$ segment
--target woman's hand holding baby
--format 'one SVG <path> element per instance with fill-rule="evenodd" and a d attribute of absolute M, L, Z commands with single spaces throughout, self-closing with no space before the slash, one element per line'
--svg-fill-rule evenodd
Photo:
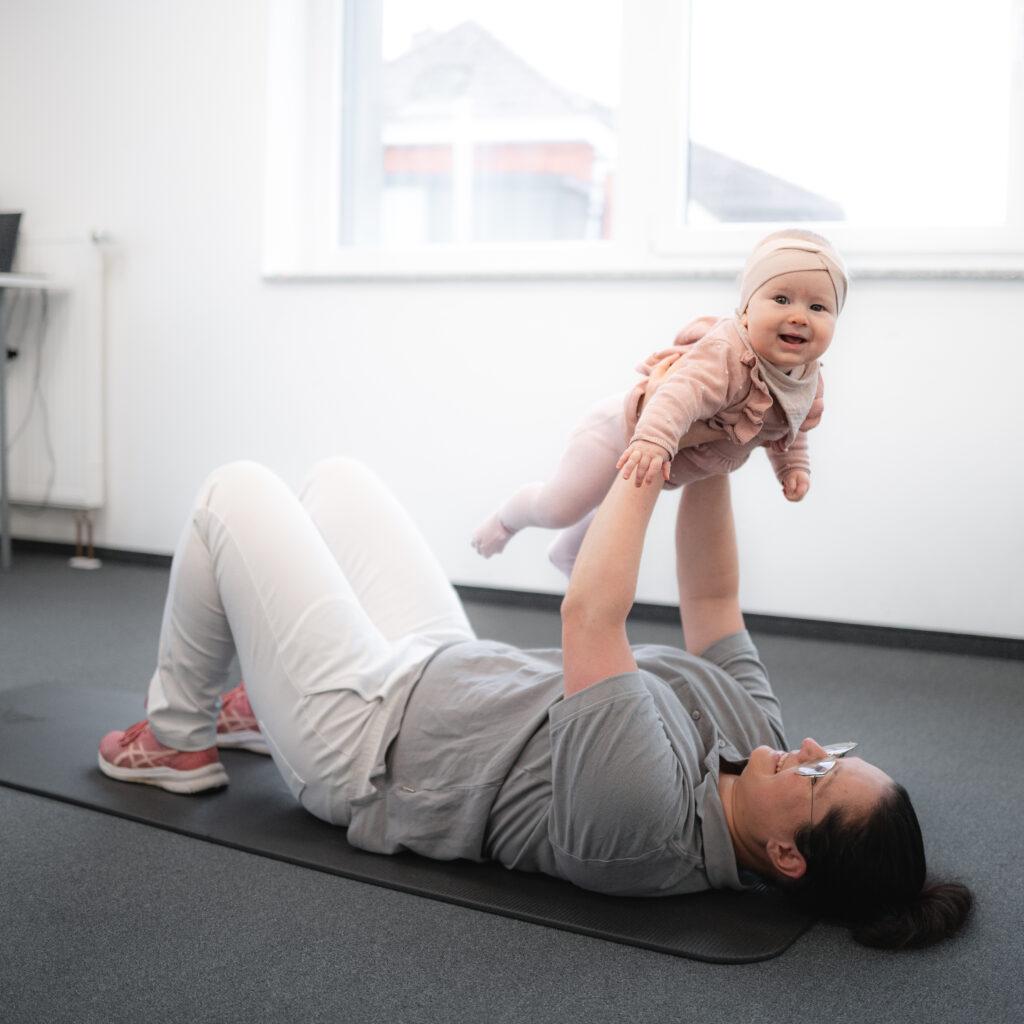
<path fill-rule="evenodd" d="M 713 316 L 704 316 L 695 319 L 681 329 L 674 340 L 674 345 L 679 346 L 688 344 L 698 341 L 706 335 L 720 318 Z"/>
<path fill-rule="evenodd" d="M 809 489 L 810 483 L 810 476 L 805 470 L 793 470 L 785 475 L 783 482 L 784 495 L 790 502 L 797 502 L 803 499 Z"/>
<path fill-rule="evenodd" d="M 643 408 L 651 399 L 659 387 L 664 381 L 683 353 L 677 349 L 667 349 L 653 354 L 637 369 L 648 376 L 643 395 L 640 400 L 637 411 L 639 415 Z"/>
<path fill-rule="evenodd" d="M 670 367 L 684 352 L 677 348 L 668 348 L 655 351 L 636 367 L 636 371 L 645 376 L 650 376 L 654 370 L 667 360 Z"/>
<path fill-rule="evenodd" d="M 647 375 L 667 357 L 673 356 L 673 360 L 686 352 L 682 347 L 698 341 L 706 335 L 716 322 L 718 318 L 711 316 L 706 316 L 695 319 L 679 331 L 674 340 L 672 347 L 656 351 L 645 359 L 637 368 L 637 372 Z"/>

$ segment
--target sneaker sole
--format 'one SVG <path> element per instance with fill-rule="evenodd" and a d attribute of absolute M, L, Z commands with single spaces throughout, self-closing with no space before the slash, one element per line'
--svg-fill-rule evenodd
<path fill-rule="evenodd" d="M 110 778 L 120 781 L 152 785 L 174 793 L 191 794 L 225 786 L 229 783 L 227 772 L 219 762 L 196 769 L 185 771 L 164 767 L 140 769 L 123 768 L 105 761 L 102 755 L 98 755 L 98 764 L 101 771 Z"/>
<path fill-rule="evenodd" d="M 270 751 L 261 732 L 256 730 L 241 730 L 227 733 L 218 733 L 216 739 L 217 747 L 227 749 L 244 750 L 270 757 Z"/>

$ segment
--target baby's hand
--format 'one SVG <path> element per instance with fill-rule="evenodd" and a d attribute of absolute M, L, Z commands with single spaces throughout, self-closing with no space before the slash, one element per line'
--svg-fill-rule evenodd
<path fill-rule="evenodd" d="M 810 487 L 810 476 L 805 470 L 792 470 L 784 477 L 783 484 L 784 495 L 790 502 L 796 502 L 803 499 Z"/>
<path fill-rule="evenodd" d="M 642 440 L 631 443 L 620 457 L 616 465 L 617 470 L 624 468 L 623 478 L 628 480 L 635 468 L 636 472 L 635 483 L 638 488 L 645 483 L 650 484 L 660 474 L 666 483 L 669 479 L 671 457 L 661 445 Z"/>

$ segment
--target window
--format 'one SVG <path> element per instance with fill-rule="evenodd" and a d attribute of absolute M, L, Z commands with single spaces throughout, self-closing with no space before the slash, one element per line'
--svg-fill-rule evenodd
<path fill-rule="evenodd" d="M 684 223 L 808 221 L 844 223 L 862 227 L 1006 227 L 1008 212 L 1013 44 L 1010 0 L 982 0 L 964 12 L 882 0 L 835 4 L 798 0 L 768 5 L 756 0 L 692 0 L 690 65 L 688 198 L 681 212 Z"/>
<path fill-rule="evenodd" d="M 272 274 L 393 273 L 672 273 L 729 269 L 771 227 L 802 221 L 831 235 L 853 261 L 905 269 L 1024 268 L 1024 0 L 977 0 L 970 10 L 878 0 L 836 5 L 807 0 L 556 0 L 271 0 L 266 270 Z"/>
<path fill-rule="evenodd" d="M 598 240 L 609 237 L 616 140 L 614 127 L 620 70 L 621 0 L 564 0 L 560 4 L 530 0 L 509 4 L 504 0 L 385 0 L 379 3 L 348 3 L 342 37 L 341 173 L 340 178 L 340 244 L 394 247 L 451 243 Z M 586 36 L 587 46 L 564 47 L 562 39 Z"/>

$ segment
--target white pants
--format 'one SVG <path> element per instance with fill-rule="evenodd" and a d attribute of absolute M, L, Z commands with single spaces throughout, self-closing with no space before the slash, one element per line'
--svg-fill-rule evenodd
<path fill-rule="evenodd" d="M 390 708 L 418 676 L 420 668 L 442 644 L 475 638 L 456 594 L 411 519 L 377 477 L 356 461 L 335 457 L 313 468 L 298 498 L 270 470 L 253 462 L 235 462 L 217 469 L 204 481 L 174 556 L 159 642 L 158 665 L 149 687 L 147 711 L 152 731 L 163 744 L 182 750 L 205 749 L 215 744 L 215 722 L 233 655 L 237 653 L 251 704 L 276 764 L 294 795 L 312 814 L 337 824 L 348 824 L 348 802 L 364 793 Z"/>

